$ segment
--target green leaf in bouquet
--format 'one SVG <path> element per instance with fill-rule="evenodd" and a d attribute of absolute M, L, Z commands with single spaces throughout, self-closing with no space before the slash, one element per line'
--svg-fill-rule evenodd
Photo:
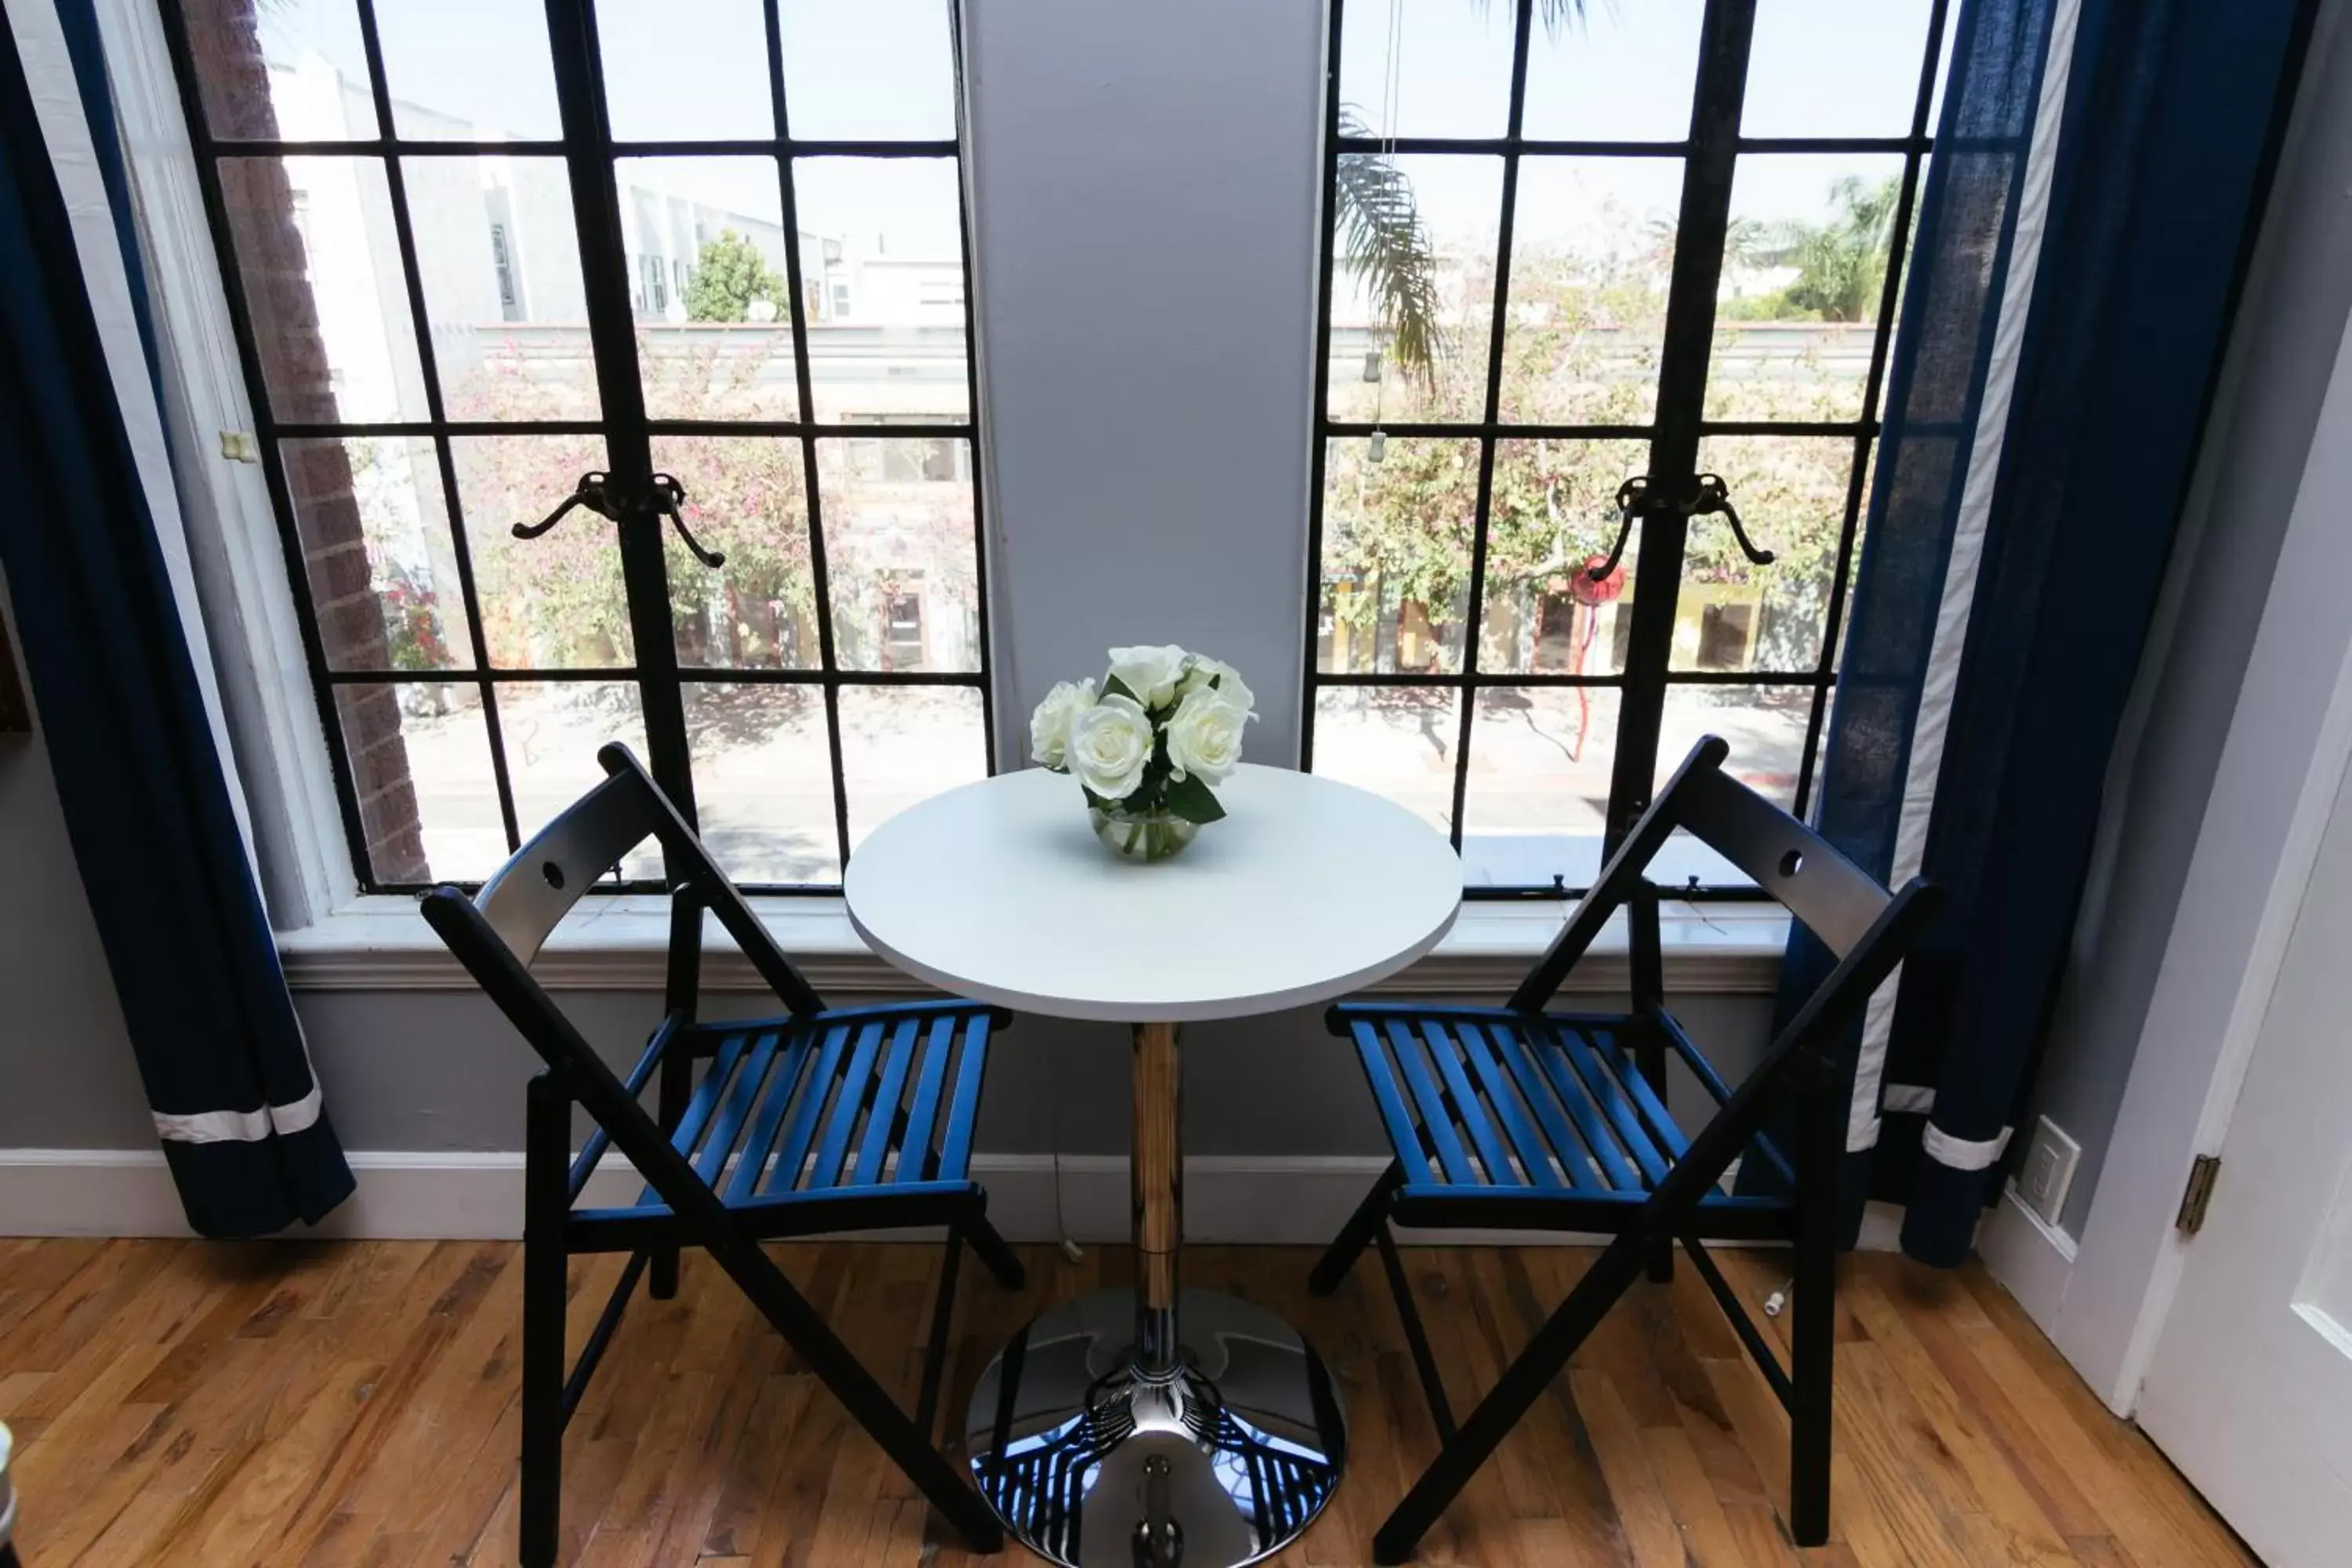
<path fill-rule="evenodd" d="M 1141 706 L 1140 699 L 1122 681 L 1114 674 L 1105 674 L 1102 689 L 1097 700 L 1114 695 L 1127 698 Z"/>
<path fill-rule="evenodd" d="M 1171 779 L 1166 791 L 1166 808 L 1179 817 L 1195 824 L 1204 824 L 1219 820 L 1226 815 L 1207 784 L 1196 774 L 1189 774 L 1181 780 Z"/>

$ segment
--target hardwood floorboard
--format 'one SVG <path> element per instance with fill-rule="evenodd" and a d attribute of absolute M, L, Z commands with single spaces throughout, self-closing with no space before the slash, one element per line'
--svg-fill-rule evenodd
<path fill-rule="evenodd" d="M 482 1242 L 242 1244 L 0 1240 L 0 1414 L 16 1431 L 26 1568 L 510 1568 L 515 1562 L 520 1271 L 516 1247 Z M 1832 1542 L 1800 1551 L 1788 1531 L 1786 1417 L 1692 1269 L 1633 1290 L 1424 1542 L 1423 1563 L 1509 1568 L 2198 1568 L 2252 1561 L 2141 1434 L 2110 1416 L 1980 1268 L 1943 1275 L 1882 1254 L 1842 1267 Z M 562 1562 L 592 1568 L 962 1568 L 1026 1557 L 974 1558 L 713 1265 L 689 1253 L 677 1300 L 635 1299 L 567 1435 Z M 1435 1450 L 1435 1434 L 1376 1263 L 1362 1266 L 1328 1300 L 1305 1292 L 1310 1252 L 1204 1247 L 1187 1254 L 1187 1283 L 1234 1290 L 1298 1322 L 1325 1353 L 1350 1412 L 1349 1476 L 1327 1514 L 1277 1568 L 1358 1568 L 1387 1511 Z M 1457 1415 L 1465 1415 L 1591 1262 L 1582 1250 L 1407 1249 L 1404 1265 Z M 775 1247 L 780 1263 L 884 1383 L 912 1402 L 940 1253 L 916 1246 L 814 1244 Z M 1124 1249 L 1092 1249 L 1075 1266 L 1050 1248 L 1024 1247 L 1028 1285 L 1007 1293 L 967 1259 L 941 1405 L 941 1436 L 952 1446 L 969 1390 L 999 1344 L 1045 1306 L 1130 1277 Z M 601 1312 L 622 1260 L 575 1259 L 566 1315 L 574 1348 Z M 1787 1281 L 1780 1255 L 1727 1250 L 1717 1255 L 1742 1299 L 1757 1302 Z M 1785 1357 L 1788 1317 L 1759 1321 Z"/>

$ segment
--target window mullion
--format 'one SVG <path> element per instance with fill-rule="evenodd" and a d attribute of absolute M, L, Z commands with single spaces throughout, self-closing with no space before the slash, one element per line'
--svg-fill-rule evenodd
<path fill-rule="evenodd" d="M 1729 209 L 1756 0 L 1710 0 L 1703 27 L 1688 157 L 1674 247 L 1649 473 L 1653 493 L 1677 498 L 1694 482 Z M 1654 784 L 1688 519 L 1668 507 L 1643 516 L 1603 854 L 1604 864 L 1649 803 Z"/>
<path fill-rule="evenodd" d="M 548 7 L 552 59 L 582 264 L 583 294 L 605 427 L 607 459 L 614 487 L 624 501 L 616 530 L 646 738 L 649 771 L 691 825 L 696 814 L 659 512 L 652 510 L 652 455 L 638 361 L 608 117 L 593 16 L 581 0 L 567 0 Z"/>

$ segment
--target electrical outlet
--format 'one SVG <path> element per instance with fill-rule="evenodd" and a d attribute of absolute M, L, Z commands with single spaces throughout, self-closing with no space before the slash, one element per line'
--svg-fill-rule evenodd
<path fill-rule="evenodd" d="M 2038 1119 L 2036 1130 L 2014 1180 L 2020 1199 L 2048 1225 L 2058 1226 L 2081 1152 L 2079 1143 L 2045 1117 Z"/>

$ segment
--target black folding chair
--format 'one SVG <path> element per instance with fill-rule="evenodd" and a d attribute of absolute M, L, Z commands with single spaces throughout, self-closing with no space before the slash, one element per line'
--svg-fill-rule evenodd
<path fill-rule="evenodd" d="M 1726 743 L 1705 738 L 1633 827 L 1549 950 L 1502 1008 L 1349 1003 L 1328 1010 L 1328 1027 L 1355 1041 L 1396 1157 L 1313 1271 L 1310 1289 L 1329 1294 L 1368 1244 L 1377 1244 L 1443 1447 L 1373 1538 L 1379 1563 L 1406 1563 L 1424 1534 L 1640 1273 L 1671 1279 L 1673 1244 L 1679 1240 L 1792 1419 L 1790 1526 L 1799 1545 L 1819 1545 L 1828 1535 L 1837 1187 L 1845 1122 L 1832 1052 L 1843 1029 L 1932 919 L 1937 891 L 1918 879 L 1892 895 L 1792 817 L 1720 771 Z M 1663 1005 L 1657 890 L 1644 871 L 1674 830 L 1683 829 L 1724 856 L 1819 937 L 1839 961 L 1737 1089 L 1729 1088 Z M 1457 1428 L 1396 1252 L 1390 1222 L 1424 1227 L 1496 1227 L 1610 1234 L 1612 1240 L 1496 1384 Z M 1775 1239 L 1794 1243 L 1793 1366 L 1786 1372 L 1701 1243 Z M 1624 1016 L 1546 1013 L 1547 1003 L 1618 908 L 1628 910 L 1633 1010 Z M 1664 1107 L 1668 1054 L 1680 1057 L 1719 1109 L 1687 1140 Z M 1732 1195 L 1718 1183 L 1743 1152 L 1777 1176 L 1780 1195 Z M 1794 1166 L 1762 1129 L 1781 1095 L 1801 1100 Z"/>
<path fill-rule="evenodd" d="M 1003 1537 L 996 1516 L 930 1441 L 962 1244 L 968 1240 L 1006 1289 L 1022 1285 L 1024 1269 L 985 1216 L 985 1191 L 969 1177 L 969 1153 L 991 1036 L 1012 1021 L 1003 1010 L 962 1000 L 830 1010 L 782 954 L 673 806 L 625 748 L 611 743 L 598 752 L 608 777 L 524 846 L 472 899 L 447 886 L 424 899 L 425 918 L 548 1065 L 529 1084 L 526 1138 L 520 1560 L 526 1568 L 550 1568 L 557 1557 L 562 1435 L 643 1275 L 656 1300 L 675 1294 L 681 1245 L 706 1249 L 974 1552 L 997 1552 Z M 650 835 L 660 841 L 672 895 L 666 1015 L 625 1081 L 602 1061 L 528 971 L 553 927 L 599 877 Z M 949 1236 L 916 1411 L 910 1419 L 761 1248 L 761 1241 L 861 1229 L 944 1226 Z M 753 1021 L 695 1021 L 704 910 L 715 915 L 790 1012 Z M 616 1250 L 632 1255 L 574 1366 L 565 1372 L 567 1257 Z M 650 1184 L 633 1206 L 573 1207 L 604 1154 L 615 1145 Z M 595 1125 L 575 1160 L 569 1146 L 573 1105 L 584 1106 Z M 658 1122 L 637 1100 L 657 1073 Z"/>

